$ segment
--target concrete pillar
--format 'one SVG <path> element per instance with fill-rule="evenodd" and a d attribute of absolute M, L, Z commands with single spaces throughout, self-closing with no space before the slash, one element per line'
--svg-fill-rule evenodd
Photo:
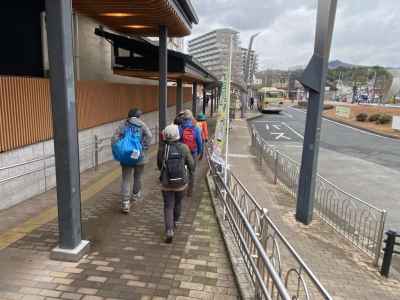
<path fill-rule="evenodd" d="M 48 49 L 49 55 L 51 100 L 53 117 L 54 144 L 57 187 L 57 198 L 59 233 L 59 245 L 51 253 L 51 259 L 69 261 L 78 261 L 88 249 L 90 242 L 82 240 L 81 229 L 80 175 L 76 105 L 74 74 L 72 19 L 72 5 L 71 0 L 46 0 Z"/>

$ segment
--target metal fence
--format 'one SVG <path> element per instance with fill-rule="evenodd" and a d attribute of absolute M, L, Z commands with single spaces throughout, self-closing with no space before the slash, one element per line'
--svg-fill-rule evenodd
<path fill-rule="evenodd" d="M 374 258 L 374 262 L 377 266 L 381 254 L 381 250 L 384 228 L 386 217 L 386 211 L 373 206 L 358 198 L 344 191 L 326 179 L 319 175 L 317 175 L 316 179 L 314 207 L 321 219 L 365 253 Z M 256 155 L 258 163 L 261 165 L 265 163 L 273 173 L 275 184 L 279 184 L 290 194 L 297 199 L 298 186 L 300 169 L 300 164 L 290 158 L 274 148 L 265 141 L 253 126 L 250 130 L 252 141 L 252 145 Z"/>
<path fill-rule="evenodd" d="M 37 175 L 37 181 L 43 180 L 44 182 L 43 192 L 47 191 L 55 187 L 55 154 L 47 155 L 31 160 L 7 166 L 0 167 L 0 172 L 7 171 L 13 175 L 0 178 L 0 185 L 10 183 L 18 179 L 21 179 L 27 176 L 35 174 Z M 111 147 L 111 136 L 100 137 L 94 134 L 93 142 L 82 144 L 80 144 L 79 151 L 79 156 L 81 164 L 81 171 L 93 168 L 95 171 L 104 162 L 112 160 Z M 158 143 L 159 135 L 158 126 L 150 128 L 153 135 L 152 145 Z"/>
<path fill-rule="evenodd" d="M 246 188 L 230 170 L 227 171 L 227 183 L 224 182 L 223 170 L 209 158 L 208 154 L 208 162 L 216 189 L 216 193 L 224 209 L 224 217 L 228 221 L 255 289 L 255 299 L 332 299 L 329 294 L 282 234 L 269 216 L 267 211 L 260 206 Z"/>

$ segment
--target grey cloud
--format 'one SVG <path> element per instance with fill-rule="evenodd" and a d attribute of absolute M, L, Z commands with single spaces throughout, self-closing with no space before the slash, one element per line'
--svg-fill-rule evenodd
<path fill-rule="evenodd" d="M 242 45 L 247 46 L 250 35 L 260 30 L 264 33 L 256 40 L 255 48 L 259 54 L 261 63 L 266 67 L 276 67 L 285 68 L 295 65 L 306 65 L 312 53 L 315 29 L 316 7 L 317 0 L 209 0 L 192 0 L 200 19 L 200 24 L 193 31 L 193 36 L 221 27 L 231 27 L 241 32 Z M 339 0 L 331 55 L 332 59 L 339 59 L 357 64 L 379 64 L 389 66 L 400 66 L 400 59 L 397 54 L 400 49 L 400 42 L 398 38 L 400 34 L 400 0 Z"/>

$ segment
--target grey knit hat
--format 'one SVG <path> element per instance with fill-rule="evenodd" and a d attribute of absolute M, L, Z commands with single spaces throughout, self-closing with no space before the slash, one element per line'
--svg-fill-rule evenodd
<path fill-rule="evenodd" d="M 180 135 L 179 128 L 178 126 L 174 124 L 169 124 L 164 130 L 164 136 L 167 141 L 176 141 L 180 139 Z"/>

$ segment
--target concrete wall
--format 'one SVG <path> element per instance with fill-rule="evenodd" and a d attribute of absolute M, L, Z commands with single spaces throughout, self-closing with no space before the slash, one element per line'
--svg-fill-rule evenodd
<path fill-rule="evenodd" d="M 54 157 L 44 159 L 42 158 L 54 155 L 54 148 L 53 139 L 6 152 L 0 154 L 0 210 L 13 206 L 23 201 L 55 187 L 56 183 L 54 163 Z M 101 145 L 105 145 L 99 153 L 99 164 L 104 163 L 113 159 L 108 139 L 122 121 L 118 121 L 89 129 L 80 131 L 79 134 L 80 164 L 81 172 L 94 167 L 95 158 L 94 151 L 94 146 L 95 134 L 101 139 L 108 138 Z M 150 128 L 154 128 L 158 123 L 158 111 L 145 114 L 142 118 Z M 171 106 L 168 111 L 168 121 L 171 122 L 175 115 L 175 106 Z M 6 167 L 31 161 L 35 161 L 30 163 L 10 168 Z M 185 107 L 190 107 L 190 102 L 187 102 Z M 155 136 L 152 141 L 155 142 Z M 12 178 L 9 180 L 5 179 Z"/>

